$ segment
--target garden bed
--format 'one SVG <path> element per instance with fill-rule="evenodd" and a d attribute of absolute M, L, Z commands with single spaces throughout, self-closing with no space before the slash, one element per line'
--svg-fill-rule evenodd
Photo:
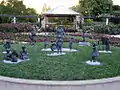
<path fill-rule="evenodd" d="M 20 42 L 24 41 L 22 42 L 29 42 L 30 40 L 28 34 L 29 36 L 30 32 L 24 33 L 25 32 L 17 33 L 2 33 L 1 31 L 0 36 L 0 40 L 3 41 L 9 38 L 11 40 Z M 90 42 L 93 42 L 93 40 L 100 40 L 102 36 L 103 37 L 109 37 L 111 45 L 114 46 L 120 46 L 120 38 L 111 36 L 112 35 L 103 34 L 99 34 L 95 33 L 91 34 L 87 33 L 86 36 L 86 40 Z M 79 42 L 82 41 L 82 34 L 78 32 L 76 33 L 67 33 L 65 34 L 63 39 L 65 42 L 69 42 L 70 38 L 70 36 L 75 36 L 75 42 Z M 55 33 L 50 33 L 46 32 L 47 36 L 48 41 L 55 40 L 56 40 L 56 36 Z M 43 33 L 38 33 L 37 36 L 37 42 L 43 42 L 44 40 L 44 34 L 45 32 L 41 32 Z"/>

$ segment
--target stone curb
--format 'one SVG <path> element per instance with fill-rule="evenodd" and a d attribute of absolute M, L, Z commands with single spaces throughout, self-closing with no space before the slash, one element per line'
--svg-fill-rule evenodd
<path fill-rule="evenodd" d="M 0 81 L 12 83 L 20 84 L 24 84 L 37 85 L 49 85 L 53 86 L 51 85 L 64 86 L 69 86 L 67 85 L 77 86 L 90 85 L 103 84 L 107 83 L 120 82 L 120 77 L 109 78 L 101 79 L 90 80 L 86 80 L 72 81 L 54 81 L 40 80 L 31 80 L 16 78 L 12 78 L 8 77 L 0 76 Z"/>

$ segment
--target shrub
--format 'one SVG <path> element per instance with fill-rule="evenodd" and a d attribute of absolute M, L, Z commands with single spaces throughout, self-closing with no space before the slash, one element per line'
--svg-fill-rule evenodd
<path fill-rule="evenodd" d="M 93 19 L 85 19 L 85 22 L 93 22 Z"/>
<path fill-rule="evenodd" d="M 104 34 L 108 34 L 113 35 L 120 34 L 120 25 L 118 24 L 119 25 L 115 25 L 111 23 L 108 24 L 110 25 L 105 25 L 105 23 L 103 22 L 91 22 L 93 23 L 88 23 L 90 24 L 86 23 L 84 24 L 83 28 L 88 32 L 92 32 Z"/>
<path fill-rule="evenodd" d="M 10 23 L 12 24 L 5 23 L 4 24 L 0 24 L 0 32 L 6 33 L 7 32 L 11 32 L 15 33 L 20 32 L 28 32 L 32 29 L 32 25 L 24 23 L 20 23 L 14 24 Z"/>

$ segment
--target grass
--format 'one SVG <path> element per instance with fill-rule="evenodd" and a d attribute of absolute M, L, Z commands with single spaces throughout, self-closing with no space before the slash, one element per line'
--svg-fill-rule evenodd
<path fill-rule="evenodd" d="M 93 79 L 97 79 L 111 77 L 119 76 L 120 74 L 120 62 L 119 58 L 120 48 L 116 47 L 112 47 L 111 51 L 115 53 L 111 54 L 100 54 L 99 58 L 98 59 L 102 64 L 103 62 L 103 66 L 90 66 L 86 64 L 85 65 L 85 61 L 89 60 L 90 58 L 92 47 L 79 47 L 77 43 L 74 44 L 74 48 L 79 50 L 79 52 L 71 53 L 70 52 L 63 56 L 52 57 L 48 57 L 46 54 L 51 52 L 43 52 L 39 51 L 43 48 L 43 43 L 38 43 L 34 46 L 29 46 L 27 43 L 26 46 L 30 57 L 30 61 L 23 62 L 19 64 L 15 65 L 6 64 L 2 62 L 3 58 L 3 54 L 1 53 L 0 54 L 0 75 L 5 76 L 20 78 L 30 79 L 47 80 L 82 80 Z M 16 47 L 18 52 L 20 51 L 22 45 L 18 44 L 13 44 L 12 47 Z M 65 42 L 64 47 L 68 47 L 68 43 L 66 43 Z M 0 45 L 1 52 L 2 52 L 2 45 Z"/>

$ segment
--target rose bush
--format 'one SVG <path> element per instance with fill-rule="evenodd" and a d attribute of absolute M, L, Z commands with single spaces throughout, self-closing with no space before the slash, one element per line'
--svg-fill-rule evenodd
<path fill-rule="evenodd" d="M 15 33 L 22 32 L 28 32 L 32 29 L 32 25 L 25 23 L 18 23 L 14 24 L 12 23 L 10 24 L 6 23 L 2 23 L 4 24 L 0 24 L 0 32 L 6 33 L 7 32 L 11 32 Z"/>
<path fill-rule="evenodd" d="M 89 23 L 85 23 L 83 26 L 83 27 L 86 31 L 90 33 L 91 32 L 102 34 L 106 34 L 115 35 L 120 34 L 120 25 L 118 25 L 120 24 L 116 25 L 112 23 L 109 23 L 109 25 L 106 25 L 105 22 L 93 22 Z"/>

